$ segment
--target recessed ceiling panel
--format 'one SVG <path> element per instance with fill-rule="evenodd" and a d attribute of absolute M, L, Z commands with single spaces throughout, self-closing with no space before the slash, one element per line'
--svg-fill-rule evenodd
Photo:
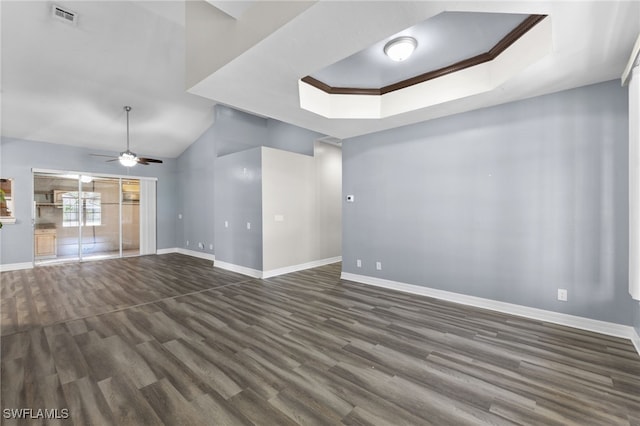
<path fill-rule="evenodd" d="M 312 77 L 330 86 L 336 87 L 379 88 L 434 70 L 439 69 L 489 51 L 493 47 L 503 38 L 526 19 L 530 15 L 524 14 L 454 12 L 444 12 L 435 16 L 381 41 L 340 61 L 311 74 Z M 417 40 L 418 45 L 412 56 L 403 62 L 394 62 L 385 55 L 383 50 L 386 42 L 400 36 L 411 36 Z"/>

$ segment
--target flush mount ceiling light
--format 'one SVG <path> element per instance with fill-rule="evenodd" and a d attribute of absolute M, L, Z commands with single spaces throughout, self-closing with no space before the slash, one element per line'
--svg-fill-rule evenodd
<path fill-rule="evenodd" d="M 388 42 L 384 47 L 384 51 L 387 56 L 394 61 L 398 62 L 406 60 L 414 51 L 417 46 L 417 41 L 412 37 L 407 36 L 403 36 L 394 39 Z"/>

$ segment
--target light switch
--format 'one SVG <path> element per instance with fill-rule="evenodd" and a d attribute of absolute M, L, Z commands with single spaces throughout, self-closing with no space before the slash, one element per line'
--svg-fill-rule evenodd
<path fill-rule="evenodd" d="M 252 223 L 248 222 L 247 223 L 246 227 L 247 225 L 247 230 L 250 230 L 251 228 L 251 224 Z"/>
<path fill-rule="evenodd" d="M 224 221 L 224 227 L 227 228 L 229 227 L 229 225 L 228 221 Z"/>
<path fill-rule="evenodd" d="M 278 214 L 274 216 L 274 220 L 277 222 L 283 222 L 284 220 L 284 216 L 280 214 Z"/>

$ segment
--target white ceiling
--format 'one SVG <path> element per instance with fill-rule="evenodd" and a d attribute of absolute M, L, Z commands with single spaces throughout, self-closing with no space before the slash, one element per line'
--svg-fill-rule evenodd
<path fill-rule="evenodd" d="M 191 90 L 194 94 L 186 93 L 185 1 L 57 1 L 80 15 L 76 27 L 49 18 L 52 1 L 0 1 L 2 46 L 2 136 L 122 151 L 126 142 L 124 105 L 131 105 L 131 149 L 143 156 L 176 157 L 213 122 L 212 105 L 216 102 L 304 127 L 333 137 L 344 138 L 460 112 L 620 77 L 640 28 L 640 3 L 632 1 L 512 2 L 440 1 L 434 2 L 322 1 L 314 4 L 249 48 L 228 42 L 233 37 L 251 38 L 232 30 L 251 31 L 251 25 L 231 25 L 227 38 L 214 39 L 201 46 L 202 54 L 231 58 Z M 443 11 L 472 11 L 498 13 L 550 14 L 553 26 L 554 52 L 494 91 L 380 120 L 330 120 L 299 108 L 298 80 Z M 243 9 L 224 12 L 227 19 L 254 19 L 251 9 L 264 2 L 248 2 Z"/>
<path fill-rule="evenodd" d="M 2 19 L 2 136 L 110 150 L 116 152 L 124 150 L 126 143 L 126 122 L 124 106 L 131 105 L 131 150 L 143 156 L 176 157 L 213 123 L 212 102 L 185 92 L 185 49 L 184 2 L 78 1 L 54 2 L 75 12 L 80 16 L 76 27 L 51 18 L 51 1 L 4 1 L 0 3 Z"/>
<path fill-rule="evenodd" d="M 340 61 L 311 74 L 313 78 L 334 87 L 363 88 L 380 88 L 431 71 L 436 70 L 489 51 L 503 38 L 529 16 L 525 14 L 505 14 L 450 12 L 444 12 L 388 37 Z M 417 47 L 413 54 L 403 62 L 397 62 L 390 60 L 384 52 L 384 46 L 391 40 L 403 36 L 409 36 L 417 40 Z"/>

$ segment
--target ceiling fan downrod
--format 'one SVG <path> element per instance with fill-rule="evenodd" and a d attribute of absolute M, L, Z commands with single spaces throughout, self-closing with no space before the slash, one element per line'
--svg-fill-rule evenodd
<path fill-rule="evenodd" d="M 125 106 L 124 109 L 126 111 L 127 133 L 127 140 L 126 151 L 120 153 L 119 158 L 118 158 L 121 164 L 126 167 L 132 167 L 139 162 L 138 158 L 136 154 L 130 151 L 129 146 L 130 148 L 129 121 L 129 113 L 131 110 L 131 106 Z"/>

